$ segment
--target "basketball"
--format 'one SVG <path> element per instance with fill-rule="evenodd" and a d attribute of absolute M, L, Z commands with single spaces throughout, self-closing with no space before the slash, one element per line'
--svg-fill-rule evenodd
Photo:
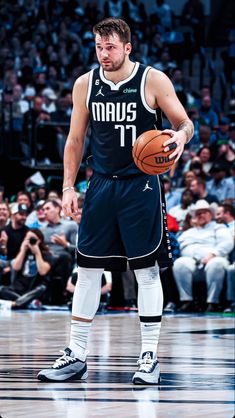
<path fill-rule="evenodd" d="M 172 136 L 161 131 L 157 130 L 149 130 L 140 135 L 136 140 L 133 147 L 132 153 L 134 161 L 137 167 L 146 174 L 155 175 L 161 174 L 169 171 L 174 163 L 174 159 L 170 160 L 169 156 L 172 152 L 172 151 L 176 146 L 175 144 L 171 144 L 171 148 L 168 152 L 164 152 L 163 143 Z"/>

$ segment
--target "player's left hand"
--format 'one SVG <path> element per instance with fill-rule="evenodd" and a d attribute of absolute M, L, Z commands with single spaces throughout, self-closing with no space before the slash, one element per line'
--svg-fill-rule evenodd
<path fill-rule="evenodd" d="M 183 130 L 177 131 L 175 131 L 170 129 L 166 129 L 162 131 L 172 136 L 170 138 L 164 142 L 164 151 L 166 152 L 172 149 L 174 151 L 169 155 L 169 159 L 174 159 L 175 162 L 177 162 L 182 154 L 184 150 L 184 148 L 186 141 L 186 134 Z"/>

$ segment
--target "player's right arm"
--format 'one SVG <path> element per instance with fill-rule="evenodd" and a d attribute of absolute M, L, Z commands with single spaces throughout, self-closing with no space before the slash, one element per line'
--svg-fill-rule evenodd
<path fill-rule="evenodd" d="M 83 152 L 83 146 L 89 120 L 89 112 L 86 106 L 86 102 L 89 74 L 87 73 L 77 79 L 74 85 L 73 92 L 73 107 L 70 124 L 70 128 L 64 151 L 64 174 L 63 189 L 74 186 L 74 183 L 81 163 Z M 77 203 L 77 195 L 73 189 L 68 189 L 63 192 L 62 206 L 65 215 L 76 219 L 76 215 L 78 210 Z"/>

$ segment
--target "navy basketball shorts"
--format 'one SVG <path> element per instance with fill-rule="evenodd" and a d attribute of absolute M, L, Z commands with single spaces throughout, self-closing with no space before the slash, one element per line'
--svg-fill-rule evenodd
<path fill-rule="evenodd" d="M 128 263 L 131 270 L 154 266 L 157 259 L 159 267 L 166 267 L 172 264 L 172 259 L 169 235 L 167 230 L 165 204 L 162 198 L 162 190 L 158 176 L 151 176 L 143 174 L 123 179 L 106 177 L 96 173 L 92 177 L 87 191 L 83 209 L 81 222 L 79 228 L 77 259 L 79 266 L 90 268 L 103 268 L 110 271 L 125 271 Z"/>

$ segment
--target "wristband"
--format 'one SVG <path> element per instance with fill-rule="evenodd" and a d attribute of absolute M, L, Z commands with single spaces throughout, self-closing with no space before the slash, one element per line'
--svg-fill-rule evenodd
<path fill-rule="evenodd" d="M 75 190 L 74 186 L 69 186 L 62 189 L 63 194 L 65 191 L 71 190 Z"/>

